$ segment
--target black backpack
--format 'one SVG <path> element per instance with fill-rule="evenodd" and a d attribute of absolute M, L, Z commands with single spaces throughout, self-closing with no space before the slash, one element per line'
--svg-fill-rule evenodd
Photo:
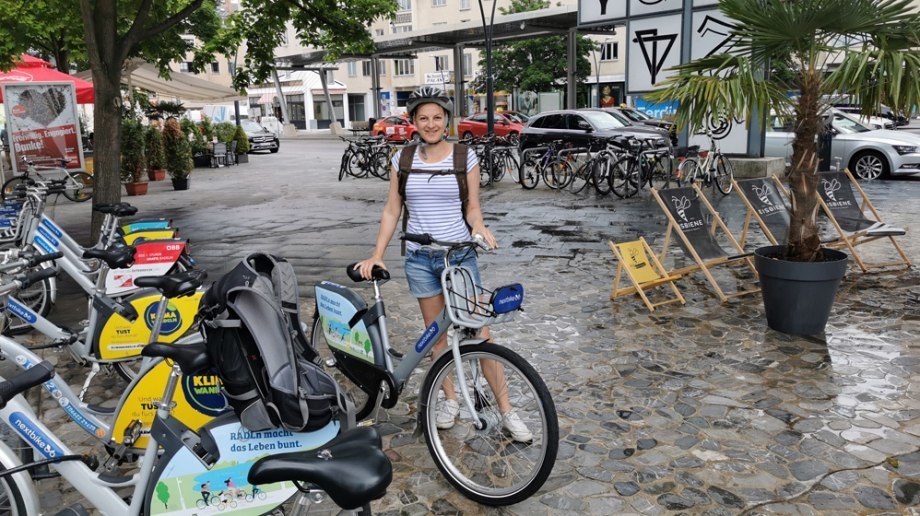
<path fill-rule="evenodd" d="M 339 411 L 339 390 L 336 382 L 315 363 L 316 355 L 305 336 L 299 320 L 297 282 L 291 265 L 282 258 L 262 253 L 252 253 L 231 271 L 208 288 L 200 303 L 201 328 L 211 360 L 222 383 L 224 394 L 246 429 L 257 431 L 280 427 L 290 431 L 311 431 L 325 426 Z"/>

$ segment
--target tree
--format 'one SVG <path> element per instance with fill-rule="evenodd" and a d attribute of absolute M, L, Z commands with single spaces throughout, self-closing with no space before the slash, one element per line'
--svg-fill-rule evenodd
<path fill-rule="evenodd" d="M 162 482 L 158 482 L 156 488 L 156 492 L 158 500 L 164 504 L 164 508 L 168 509 L 168 502 L 170 498 L 169 488 L 166 484 Z"/>
<path fill-rule="evenodd" d="M 567 35 L 534 38 L 508 43 L 499 43 L 493 48 L 492 55 L 493 83 L 496 90 L 511 91 L 516 88 L 523 91 L 547 91 L 566 83 L 568 66 L 567 55 Z M 587 57 L 596 45 L 591 40 L 583 36 L 577 36 L 575 81 L 580 84 L 586 80 L 590 72 L 590 63 Z M 537 10 L 549 7 L 550 2 L 543 0 L 512 0 L 510 7 L 498 9 L 504 15 Z M 480 74 L 471 85 L 478 91 L 485 91 L 485 74 Z M 478 64 L 482 70 L 486 70 L 484 53 Z"/>
<path fill-rule="evenodd" d="M 908 0 L 721 0 L 719 7 L 722 13 L 734 20 L 732 53 L 705 57 L 677 67 L 679 73 L 665 81 L 663 88 L 645 97 L 653 101 L 677 100 L 679 104 L 676 115 L 677 124 L 695 129 L 702 126 L 704 118 L 714 113 L 749 119 L 755 107 L 760 113 L 774 112 L 794 118 L 794 132 L 792 164 L 787 176 L 791 191 L 792 213 L 786 256 L 797 261 L 814 261 L 822 258 L 816 220 L 818 204 L 818 161 L 816 140 L 825 107 L 822 96 L 844 91 L 859 100 L 865 114 L 878 112 L 882 102 L 901 108 L 917 105 L 920 98 L 920 16 Z M 762 78 L 762 70 L 781 68 L 783 76 Z M 787 88 L 791 78 L 799 94 L 790 98 Z"/>
<path fill-rule="evenodd" d="M 0 69 L 7 69 L 12 66 L 12 59 L 24 52 L 30 50 L 38 51 L 46 58 L 53 58 L 57 69 L 68 74 L 72 63 L 85 63 L 85 48 L 82 43 L 83 34 L 81 25 L 73 22 L 80 17 L 78 4 L 69 0 L 33 0 L 26 2 L 19 0 L 0 0 Z"/>

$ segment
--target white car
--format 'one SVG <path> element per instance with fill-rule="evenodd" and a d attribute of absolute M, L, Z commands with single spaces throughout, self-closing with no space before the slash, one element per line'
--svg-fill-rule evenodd
<path fill-rule="evenodd" d="M 862 124 L 856 119 L 834 108 L 831 112 L 833 132 L 831 151 L 832 164 L 839 160 L 842 167 L 846 167 L 860 179 L 870 180 L 891 175 L 914 174 L 920 172 L 920 135 L 904 131 L 884 130 L 874 130 Z M 792 120 L 771 114 L 765 136 L 765 157 L 783 157 L 789 165 L 793 151 L 791 143 L 794 137 L 791 126 Z"/>

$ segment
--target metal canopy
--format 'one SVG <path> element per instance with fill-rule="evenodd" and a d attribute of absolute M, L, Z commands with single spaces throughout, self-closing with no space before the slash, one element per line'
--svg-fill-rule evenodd
<path fill-rule="evenodd" d="M 415 31 L 410 34 L 395 34 L 373 38 L 374 50 L 366 54 L 356 54 L 340 56 L 339 61 L 362 60 L 374 57 L 385 58 L 410 58 L 416 53 L 455 47 L 461 45 L 468 47 L 484 46 L 484 35 L 481 21 L 478 17 L 467 22 L 432 27 L 426 30 Z M 577 25 L 577 5 L 558 8 L 546 9 L 506 15 L 496 15 L 493 26 L 493 41 L 512 41 L 553 34 L 565 34 Z M 276 58 L 276 63 L 280 66 L 296 68 L 322 62 L 326 56 L 326 50 L 315 50 Z"/>

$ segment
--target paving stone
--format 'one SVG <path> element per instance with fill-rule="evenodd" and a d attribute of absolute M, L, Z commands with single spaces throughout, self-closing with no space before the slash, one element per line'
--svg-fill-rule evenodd
<path fill-rule="evenodd" d="M 860 504 L 870 509 L 878 509 L 887 510 L 894 509 L 896 505 L 895 501 L 884 491 L 878 488 L 872 487 L 856 487 L 855 494 Z"/>

